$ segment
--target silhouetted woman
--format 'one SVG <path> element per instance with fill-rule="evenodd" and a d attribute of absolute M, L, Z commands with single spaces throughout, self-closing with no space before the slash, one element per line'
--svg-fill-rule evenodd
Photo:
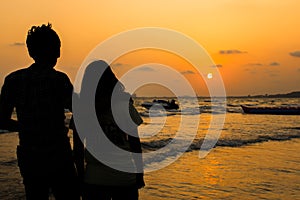
<path fill-rule="evenodd" d="M 138 190 L 144 186 L 143 173 L 142 153 L 140 141 L 137 130 L 137 126 L 141 124 L 142 120 L 135 108 L 129 94 L 124 91 L 124 87 L 119 81 L 108 65 L 102 61 L 94 61 L 87 67 L 82 83 L 80 95 L 81 100 L 84 98 L 93 98 L 90 90 L 91 84 L 95 84 L 95 74 L 99 74 L 99 70 L 105 69 L 98 83 L 94 97 L 96 114 L 99 123 L 105 135 L 113 145 L 127 152 L 140 153 L 128 157 L 131 153 L 121 156 L 114 157 L 114 153 L 104 148 L 99 152 L 110 156 L 110 162 L 119 164 L 120 168 L 124 168 L 131 163 L 135 166 L 136 171 L 125 172 L 115 168 L 115 166 L 108 163 L 103 162 L 96 156 L 86 148 L 83 155 L 83 145 L 75 129 L 74 132 L 74 150 L 77 163 L 77 167 L 84 183 L 84 187 L 83 198 L 89 200 L 111 200 L 138 200 Z M 85 134 L 84 138 L 80 138 L 86 140 L 86 147 L 88 147 L 89 143 L 96 142 L 89 138 L 89 133 Z M 84 123 L 89 123 L 89 113 L 85 113 Z M 113 91 L 117 99 L 112 102 L 112 97 Z M 88 131 L 92 132 L 97 131 L 89 127 Z M 83 160 L 86 162 L 85 169 L 83 171 Z M 100 141 L 98 145 L 104 145 L 104 141 Z M 83 108 L 84 112 L 90 110 Z M 127 127 L 120 127 L 120 124 Z M 83 105 L 88 103 L 83 101 Z M 93 112 L 92 110 L 87 112 Z"/>

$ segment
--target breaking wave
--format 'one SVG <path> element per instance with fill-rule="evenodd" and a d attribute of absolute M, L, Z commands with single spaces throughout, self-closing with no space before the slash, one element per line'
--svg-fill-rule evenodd
<path fill-rule="evenodd" d="M 295 138 L 300 138 L 300 132 L 295 132 L 297 133 L 270 135 L 264 135 L 266 136 L 261 135 L 256 138 L 244 139 L 219 139 L 215 145 L 214 147 L 238 147 L 259 143 L 271 141 L 284 141 L 289 140 Z M 164 147 L 170 143 L 173 139 L 174 138 L 165 138 L 167 139 L 156 140 L 144 142 L 142 142 L 142 146 L 145 151 L 150 151 L 159 149 Z M 201 149 L 204 139 L 195 139 L 191 144 L 187 150 L 188 151 L 198 150 Z M 204 150 L 208 150 L 203 148 L 202 148 Z M 299 127 L 297 127 L 298 131 Z"/>

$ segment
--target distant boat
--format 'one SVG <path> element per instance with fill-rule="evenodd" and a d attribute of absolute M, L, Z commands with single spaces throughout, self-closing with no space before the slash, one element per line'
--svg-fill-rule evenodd
<path fill-rule="evenodd" d="M 177 103 L 176 103 L 174 99 L 170 100 L 172 101 L 160 100 L 154 100 L 151 102 L 146 102 L 141 104 L 141 106 L 142 106 L 148 109 L 152 108 L 156 109 L 160 109 L 162 107 L 165 109 L 170 110 L 175 109 L 179 109 L 179 107 Z"/>
<path fill-rule="evenodd" d="M 300 107 L 252 107 L 241 105 L 242 109 L 243 109 L 244 113 L 251 114 L 265 114 L 282 115 L 300 115 Z"/>

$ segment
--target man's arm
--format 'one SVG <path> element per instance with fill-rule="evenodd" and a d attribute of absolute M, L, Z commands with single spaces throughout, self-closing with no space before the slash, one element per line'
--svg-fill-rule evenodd
<path fill-rule="evenodd" d="M 63 104 L 64 104 L 64 108 L 70 110 L 68 111 L 72 111 L 72 100 L 73 90 L 73 86 L 69 78 L 66 74 L 62 73 L 60 74 L 62 74 L 61 79 L 62 83 L 61 84 L 64 101 Z"/>
<path fill-rule="evenodd" d="M 70 127 L 73 131 L 73 149 L 74 159 L 77 170 L 78 176 L 80 181 L 83 182 L 84 172 L 84 145 L 80 138 L 78 133 L 75 127 L 74 120 L 72 117 L 70 124 Z"/>
<path fill-rule="evenodd" d="M 12 119 L 11 118 L 12 113 L 14 108 L 14 102 L 12 92 L 14 91 L 10 88 L 7 80 L 5 80 L 4 84 L 1 91 L 0 100 L 0 129 L 7 130 L 13 132 L 19 131 L 19 126 L 18 122 Z"/>

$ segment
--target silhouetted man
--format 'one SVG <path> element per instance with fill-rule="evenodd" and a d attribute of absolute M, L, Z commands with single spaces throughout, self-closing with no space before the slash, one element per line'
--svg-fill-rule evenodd
<path fill-rule="evenodd" d="M 0 128 L 19 132 L 19 143 L 17 150 L 18 163 L 25 188 L 27 199 L 41 200 L 49 198 L 49 191 L 51 190 L 57 200 L 79 199 L 78 184 L 75 167 L 74 166 L 69 139 L 67 135 L 68 131 L 64 123 L 65 117 L 64 108 L 71 108 L 72 89 L 72 85 L 66 74 L 56 71 L 54 68 L 60 55 L 60 40 L 55 31 L 51 28 L 51 24 L 39 26 L 33 26 L 28 32 L 27 38 L 26 42 L 29 54 L 35 61 L 30 67 L 13 72 L 6 77 L 1 93 L 0 102 Z M 11 116 L 14 108 L 16 109 L 17 117 L 18 121 L 11 120 Z"/>

